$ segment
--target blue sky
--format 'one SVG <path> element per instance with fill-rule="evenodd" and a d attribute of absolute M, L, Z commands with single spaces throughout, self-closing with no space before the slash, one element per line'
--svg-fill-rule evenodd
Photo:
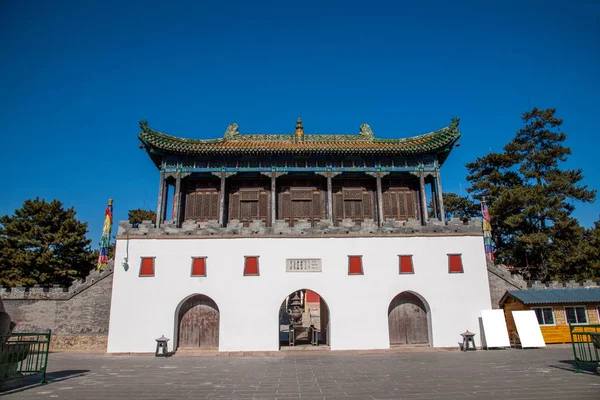
<path fill-rule="evenodd" d="M 0 125 L 2 154 L 0 215 L 11 214 L 28 198 L 60 199 L 67 206 L 74 206 L 80 219 L 88 223 L 95 248 L 99 241 L 107 198 L 115 198 L 115 220 L 125 220 L 129 208 L 156 208 L 159 174 L 144 151 L 138 150 L 138 120 L 147 119 L 152 128 L 178 136 L 197 138 L 220 138 L 230 122 L 238 122 L 242 133 L 293 132 L 296 119 L 301 116 L 307 133 L 354 133 L 366 121 L 378 137 L 407 137 L 445 127 L 453 116 L 461 117 L 462 138 L 441 171 L 444 190 L 466 194 L 465 164 L 491 151 L 500 151 L 521 125 L 520 115 L 530 107 L 556 107 L 573 154 L 567 166 L 584 169 L 585 185 L 600 190 L 597 168 L 599 139 L 597 118 L 600 107 L 600 3 L 596 1 L 542 1 L 403 2 L 307 1 L 237 2 L 71 1 L 0 1 L 0 52 L 3 56 L 0 78 Z M 591 226 L 600 211 L 598 204 L 577 204 L 575 215 L 584 226 Z"/>

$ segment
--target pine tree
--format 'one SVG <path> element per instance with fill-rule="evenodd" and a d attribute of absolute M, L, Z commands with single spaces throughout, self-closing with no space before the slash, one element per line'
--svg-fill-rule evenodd
<path fill-rule="evenodd" d="M 459 218 L 465 222 L 470 218 L 475 217 L 481 217 L 481 210 L 472 200 L 467 197 L 458 195 L 458 194 L 451 192 L 446 192 L 443 194 L 443 198 L 445 213 L 447 218 Z"/>
<path fill-rule="evenodd" d="M 14 215 L 0 217 L 0 284 L 8 286 L 38 284 L 42 285 L 59 284 L 68 285 L 75 279 L 85 277 L 94 266 L 95 260 L 90 248 L 91 240 L 86 238 L 87 224 L 76 219 L 76 211 L 72 208 L 65 210 L 61 202 L 56 200 L 49 202 L 38 198 L 25 201 L 22 208 L 15 210 Z"/>
<path fill-rule="evenodd" d="M 129 210 L 128 215 L 128 221 L 133 225 L 139 224 L 145 220 L 154 221 L 156 220 L 156 212 L 151 210 L 137 209 L 132 209 L 134 210 Z"/>
<path fill-rule="evenodd" d="M 494 236 L 496 243 L 496 257 L 499 261 L 516 267 L 531 268 L 533 278 L 547 279 L 560 277 L 576 272 L 567 264 L 576 265 L 579 256 L 584 258 L 583 228 L 571 217 L 574 201 L 591 202 L 595 201 L 595 192 L 580 183 L 583 178 L 582 170 L 563 169 L 562 164 L 571 153 L 571 149 L 563 145 L 567 135 L 559 130 L 563 121 L 555 116 L 556 109 L 540 110 L 536 108 L 522 115 L 524 126 L 504 148 L 502 153 L 491 153 L 466 165 L 469 172 L 468 180 L 473 184 L 468 190 L 474 198 L 480 198 L 484 196 L 488 198 Z M 568 261 L 565 254 L 569 248 L 574 260 Z"/>

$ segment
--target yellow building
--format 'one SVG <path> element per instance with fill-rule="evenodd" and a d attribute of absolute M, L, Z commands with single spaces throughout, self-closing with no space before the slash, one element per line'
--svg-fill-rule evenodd
<path fill-rule="evenodd" d="M 511 311 L 526 310 L 535 310 L 537 317 L 546 344 L 557 343 L 571 343 L 569 324 L 579 325 L 600 324 L 600 287 L 590 288 L 577 288 L 526 290 L 507 291 L 500 301 L 500 306 L 504 311 L 509 335 L 516 331 L 515 323 Z"/>

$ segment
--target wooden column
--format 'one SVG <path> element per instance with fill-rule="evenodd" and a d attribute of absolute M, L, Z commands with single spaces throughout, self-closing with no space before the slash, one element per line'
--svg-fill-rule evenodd
<path fill-rule="evenodd" d="M 166 185 L 165 172 L 160 171 L 160 175 L 159 188 L 158 199 L 155 224 L 158 229 L 164 220 L 164 215 L 166 211 L 166 201 L 167 189 Z"/>
<path fill-rule="evenodd" d="M 328 217 L 329 221 L 333 224 L 334 220 L 333 217 L 333 203 L 332 182 L 332 172 L 328 172 L 327 177 L 327 209 Z"/>
<path fill-rule="evenodd" d="M 181 173 L 179 170 L 176 174 L 175 192 L 174 199 L 174 210 L 173 221 L 176 227 L 178 227 L 180 223 L 181 205 Z"/>
<path fill-rule="evenodd" d="M 226 180 L 226 173 L 223 171 L 221 174 L 220 190 L 219 197 L 219 222 L 223 228 L 225 225 L 225 219 L 224 221 L 225 215 L 224 208 L 225 198 L 226 192 L 225 194 Z"/>
<path fill-rule="evenodd" d="M 440 218 L 438 214 L 437 199 L 438 199 L 437 192 L 436 182 L 436 178 L 434 178 L 431 184 L 432 201 L 433 213 L 433 217 L 436 218 Z"/>
<path fill-rule="evenodd" d="M 276 189 L 276 172 L 272 172 L 271 179 L 271 226 L 274 226 L 277 217 L 276 216 L 276 200 L 277 196 Z"/>
<path fill-rule="evenodd" d="M 440 176 L 440 172 L 436 170 L 436 176 L 435 174 L 436 179 L 437 189 L 437 197 L 440 216 L 440 218 L 441 222 L 445 223 L 445 211 L 443 201 L 443 195 Z"/>
<path fill-rule="evenodd" d="M 420 170 L 419 177 L 419 183 L 421 199 L 422 224 L 427 226 L 428 219 L 427 204 L 427 200 L 425 186 L 424 172 Z"/>
<path fill-rule="evenodd" d="M 378 222 L 378 226 L 382 226 L 383 220 L 383 214 L 382 183 L 381 172 L 378 172 L 376 178 L 377 201 L 377 210 Z"/>

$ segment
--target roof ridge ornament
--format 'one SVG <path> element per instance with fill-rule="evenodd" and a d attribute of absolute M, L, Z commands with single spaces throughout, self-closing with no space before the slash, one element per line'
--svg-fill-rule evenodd
<path fill-rule="evenodd" d="M 303 124 L 301 118 L 298 118 L 297 121 L 295 135 L 297 141 L 303 141 L 304 139 L 304 133 Z"/>
<path fill-rule="evenodd" d="M 139 122 L 140 128 L 142 132 L 146 133 L 150 131 L 148 124 L 148 122 L 144 120 L 140 120 Z"/>
<path fill-rule="evenodd" d="M 239 131 L 239 125 L 234 122 L 229 125 L 226 130 L 224 134 L 224 138 L 225 140 L 229 140 L 237 138 L 240 136 Z"/>
<path fill-rule="evenodd" d="M 371 128 L 368 124 L 364 123 L 360 125 L 360 131 L 359 135 L 365 138 L 372 139 L 374 138 L 374 134 Z"/>

